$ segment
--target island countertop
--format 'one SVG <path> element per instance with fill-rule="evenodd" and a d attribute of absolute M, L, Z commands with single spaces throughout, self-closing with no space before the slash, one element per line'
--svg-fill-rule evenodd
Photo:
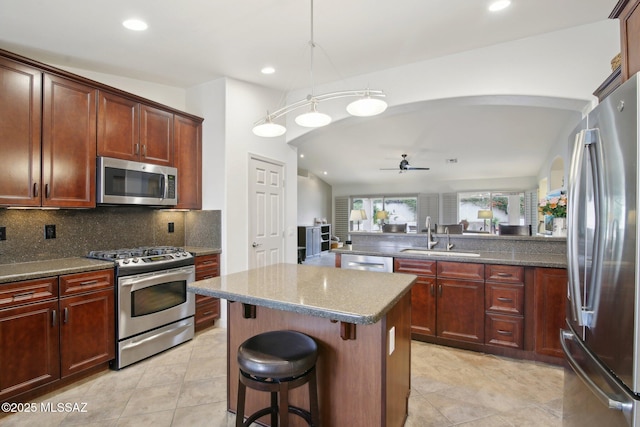
<path fill-rule="evenodd" d="M 373 324 L 379 321 L 413 286 L 417 276 L 408 274 L 388 273 L 348 270 L 327 267 L 282 263 L 194 282 L 188 285 L 188 290 L 194 293 L 226 299 L 232 301 L 356 324 Z"/>

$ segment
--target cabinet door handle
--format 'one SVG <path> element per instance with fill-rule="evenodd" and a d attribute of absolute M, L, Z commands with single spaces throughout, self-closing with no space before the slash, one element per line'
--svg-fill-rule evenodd
<path fill-rule="evenodd" d="M 67 323 L 69 319 L 68 320 L 69 314 L 68 307 L 65 307 L 64 310 L 64 314 L 63 321 L 65 324 Z"/>
<path fill-rule="evenodd" d="M 203 316 L 206 316 L 211 315 L 215 312 L 211 311 L 206 311 L 208 312 L 203 313 Z"/>
<path fill-rule="evenodd" d="M 208 279 L 216 277 L 212 275 L 208 275 L 206 276 L 205 276 L 202 278 L 203 280 Z"/>
<path fill-rule="evenodd" d="M 145 157 L 146 157 L 146 145 L 142 145 L 142 156 Z"/>
<path fill-rule="evenodd" d="M 94 279 L 94 280 L 85 281 L 80 283 L 80 286 L 84 286 L 96 284 L 99 281 Z"/>
<path fill-rule="evenodd" d="M 135 155 L 139 155 L 140 153 L 140 144 L 136 143 L 134 146 Z"/>
<path fill-rule="evenodd" d="M 45 198 L 50 198 L 50 186 L 49 184 L 45 184 Z"/>
<path fill-rule="evenodd" d="M 52 310 L 52 326 L 54 326 L 55 327 L 57 323 L 57 314 L 56 310 Z"/>
<path fill-rule="evenodd" d="M 514 334 L 510 331 L 502 330 L 497 330 L 497 333 L 501 335 L 510 336 Z"/>
<path fill-rule="evenodd" d="M 435 296 L 435 286 L 436 285 L 432 284 L 430 286 L 430 294 L 432 297 Z"/>
<path fill-rule="evenodd" d="M 513 299 L 505 297 L 498 297 L 497 300 L 503 302 L 513 302 Z"/>
<path fill-rule="evenodd" d="M 33 197 L 38 197 L 38 183 L 34 183 L 33 186 Z"/>
<path fill-rule="evenodd" d="M 497 276 L 502 277 L 511 277 L 512 275 L 513 274 L 503 272 L 499 272 L 498 271 Z"/>
<path fill-rule="evenodd" d="M 439 297 L 442 297 L 443 293 L 443 287 L 442 285 L 438 285 L 438 291 Z"/>

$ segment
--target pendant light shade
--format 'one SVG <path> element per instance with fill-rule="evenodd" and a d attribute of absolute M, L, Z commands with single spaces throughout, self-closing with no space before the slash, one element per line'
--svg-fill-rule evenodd
<path fill-rule="evenodd" d="M 263 137 L 275 137 L 283 135 L 286 131 L 285 127 L 277 123 L 273 123 L 268 116 L 263 123 L 255 125 L 252 130 L 255 135 Z"/>
<path fill-rule="evenodd" d="M 295 119 L 295 122 L 299 125 L 305 127 L 310 127 L 312 128 L 325 126 L 329 124 L 332 120 L 330 116 L 326 114 L 317 111 L 317 102 L 312 102 L 311 110 L 309 112 L 298 115 Z"/>
<path fill-rule="evenodd" d="M 352 102 L 348 104 L 346 108 L 348 113 L 354 116 L 364 117 L 377 115 L 385 111 L 387 107 L 387 103 L 383 99 L 377 98 L 373 98 L 368 94 L 364 97 L 359 99 Z"/>

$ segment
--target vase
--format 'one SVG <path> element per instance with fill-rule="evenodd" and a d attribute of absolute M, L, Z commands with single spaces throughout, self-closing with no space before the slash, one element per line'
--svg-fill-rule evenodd
<path fill-rule="evenodd" d="M 552 236 L 557 237 L 566 237 L 567 233 L 566 218 L 554 217 L 553 220 L 553 227 Z"/>

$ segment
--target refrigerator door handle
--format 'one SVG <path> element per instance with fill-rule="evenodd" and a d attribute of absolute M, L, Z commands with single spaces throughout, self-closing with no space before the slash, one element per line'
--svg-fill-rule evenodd
<path fill-rule="evenodd" d="M 590 159 L 594 198 L 594 236 L 592 258 L 592 267 L 588 290 L 588 295 L 582 315 L 584 325 L 592 328 L 595 327 L 601 291 L 601 268 L 603 260 L 603 252 L 602 248 L 604 227 L 602 219 L 604 218 L 602 197 L 604 185 L 604 176 L 602 168 L 602 146 L 598 129 L 590 129 L 585 132 L 585 143 L 588 148 L 588 152 Z"/>
<path fill-rule="evenodd" d="M 580 345 L 579 341 L 571 331 L 564 330 L 560 330 L 560 342 L 567 361 L 575 373 L 601 402 L 610 409 L 621 411 L 628 414 L 633 410 L 633 404 L 631 403 L 620 401 L 612 398 L 603 391 L 597 385 L 582 368 L 573 356 L 568 347 L 566 341 L 572 341 L 579 345 Z"/>
<path fill-rule="evenodd" d="M 583 130 L 576 134 L 574 145 L 573 154 L 570 166 L 569 177 L 568 223 L 569 229 L 567 238 L 568 278 L 568 293 L 573 321 L 577 322 L 578 326 L 583 326 L 582 313 L 582 300 L 580 286 L 579 264 L 577 256 L 578 252 L 578 242 L 576 226 L 581 210 L 578 201 L 577 193 L 581 186 L 582 168 L 584 162 L 585 152 L 585 131 Z"/>

